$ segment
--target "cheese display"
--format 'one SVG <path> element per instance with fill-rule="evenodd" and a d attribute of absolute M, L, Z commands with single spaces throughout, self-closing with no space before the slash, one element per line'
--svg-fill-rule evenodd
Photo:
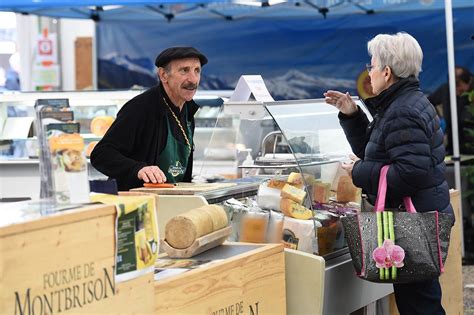
<path fill-rule="evenodd" d="M 174 217 L 166 224 L 165 231 L 165 238 L 168 244 L 174 248 L 179 249 L 185 249 L 192 245 L 195 240 L 200 237 L 223 228 L 228 224 L 228 220 L 225 210 L 221 207 L 214 205 L 208 205 L 190 210 Z"/>
<path fill-rule="evenodd" d="M 280 208 L 283 214 L 287 216 L 299 219 L 305 220 L 310 219 L 313 215 L 312 211 L 309 209 L 294 201 L 290 199 L 285 198 L 281 198 Z"/>
<path fill-rule="evenodd" d="M 312 197 L 314 202 L 324 203 L 328 203 L 329 201 L 331 185 L 330 183 L 325 183 L 317 182 L 313 184 L 313 193 Z"/>
<path fill-rule="evenodd" d="M 341 176 L 339 179 L 337 187 L 336 200 L 339 202 L 345 202 L 356 201 L 357 197 L 357 188 L 353 185 L 352 180 L 349 176 Z"/>
<path fill-rule="evenodd" d="M 293 186 L 289 184 L 287 184 L 282 188 L 281 193 L 281 197 L 284 198 L 290 199 L 300 204 L 302 204 L 306 196 L 306 192 L 303 190 Z"/>
<path fill-rule="evenodd" d="M 110 116 L 97 116 L 92 119 L 90 126 L 91 133 L 99 137 L 102 137 L 107 131 L 110 127 L 114 121 L 114 118 Z"/>

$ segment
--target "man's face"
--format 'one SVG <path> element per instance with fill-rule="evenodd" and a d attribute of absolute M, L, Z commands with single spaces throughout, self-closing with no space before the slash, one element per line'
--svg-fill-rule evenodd
<path fill-rule="evenodd" d="M 470 85 L 469 83 L 466 83 L 460 80 L 457 80 L 456 83 L 456 94 L 457 96 L 461 96 L 463 93 L 468 92 Z"/>
<path fill-rule="evenodd" d="M 197 90 L 200 81 L 201 69 L 201 64 L 199 58 L 185 58 L 183 59 L 178 59 L 170 61 L 168 65 L 164 68 L 160 68 L 159 71 L 160 80 L 165 87 L 169 97 L 177 106 L 181 106 L 184 102 L 192 100 Z"/>

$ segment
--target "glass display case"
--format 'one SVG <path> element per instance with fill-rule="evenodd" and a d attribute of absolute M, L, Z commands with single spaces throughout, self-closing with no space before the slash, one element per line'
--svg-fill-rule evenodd
<path fill-rule="evenodd" d="M 247 235 L 242 226 L 246 215 L 256 218 L 262 217 L 260 210 L 267 214 L 262 224 L 267 227 L 254 227 L 258 229 L 270 231 L 281 221 L 281 214 L 284 214 L 282 237 L 286 246 L 329 257 L 342 249 L 341 253 L 346 252 L 340 216 L 360 210 L 360 190 L 355 187 L 347 173 L 340 168 L 341 162 L 348 161 L 351 148 L 339 123 L 337 109 L 325 103 L 324 99 L 268 102 L 226 102 L 218 116 L 215 130 L 205 151 L 205 156 L 201 168 L 195 170 L 198 180 L 212 182 L 218 181 L 235 182 L 236 186 L 220 193 L 220 199 L 215 191 L 204 196 L 210 202 L 219 202 L 233 209 L 230 214 L 244 210 L 246 214 L 241 218 L 235 218 L 236 233 L 242 232 Z M 286 229 L 287 225 L 301 231 L 309 227 L 310 231 L 306 236 L 295 235 Z M 227 167 L 218 169 L 214 166 L 220 161 L 227 161 Z M 354 100 L 365 110 L 364 105 L 359 99 Z M 242 235 L 234 235 L 234 240 L 241 240 Z M 307 238 L 307 242 L 301 245 L 302 238 Z M 268 235 L 258 239 L 272 239 Z M 300 238 L 300 244 L 293 241 Z M 236 198 L 229 201 L 230 196 Z"/>
<path fill-rule="evenodd" d="M 130 99 L 143 92 L 142 90 L 128 90 L 124 91 L 83 91 L 61 92 L 40 92 L 8 93 L 2 94 L 0 101 L 0 159 L 23 159 L 31 157 L 37 157 L 35 150 L 36 139 L 31 125 L 35 116 L 34 105 L 36 100 L 41 98 L 52 99 L 62 99 L 67 98 L 74 113 L 75 121 L 80 123 L 82 135 L 87 143 L 101 139 L 91 132 L 91 122 L 94 117 L 103 116 L 115 117 L 119 109 Z M 203 135 L 203 139 L 196 139 L 200 143 L 207 143 L 210 137 L 212 127 L 214 127 L 219 107 L 224 101 L 226 96 L 230 95 L 229 91 L 200 91 L 196 94 L 195 101 L 202 106 L 196 117 L 196 126 Z M 209 129 L 202 133 L 200 128 Z M 197 156 L 202 155 L 199 151 Z"/>
<path fill-rule="evenodd" d="M 0 94 L 0 170 L 1 174 L 0 181 L 1 190 L 0 198 L 20 197 L 39 198 L 38 146 L 33 124 L 35 116 L 34 104 L 37 99 L 68 99 L 71 107 L 74 112 L 74 120 L 80 123 L 81 133 L 85 141 L 86 146 L 92 142 L 97 141 L 102 138 L 91 132 L 91 123 L 94 117 L 107 116 L 113 119 L 122 106 L 130 99 L 143 92 L 142 90 L 125 90 L 123 91 L 82 91 L 60 92 L 16 92 Z M 210 140 L 220 107 L 233 91 L 198 91 L 194 99 L 201 108 L 196 114 L 196 127 L 194 140 L 196 148 L 195 154 L 196 160 L 203 160 L 204 150 Z M 93 179 L 104 176 L 89 166 L 89 174 Z"/>

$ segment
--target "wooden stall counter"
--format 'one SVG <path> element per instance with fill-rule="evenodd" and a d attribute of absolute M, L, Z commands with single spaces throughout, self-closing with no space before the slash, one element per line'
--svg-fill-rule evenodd
<path fill-rule="evenodd" d="M 68 210 L 60 209 L 43 202 L 19 202 L 0 205 L 0 314 L 53 314 L 64 313 L 68 314 L 117 313 L 152 313 L 154 308 L 153 293 L 153 274 L 149 273 L 127 282 L 115 283 L 115 225 L 116 211 L 114 206 L 104 205 L 90 205 Z"/>
<path fill-rule="evenodd" d="M 261 245 L 241 243 L 225 243 L 225 244 L 198 255 L 188 260 L 200 262 L 210 261 L 210 263 L 184 273 L 155 281 L 155 314 L 201 314 L 205 315 L 238 314 L 260 315 L 265 314 L 286 314 L 285 267 L 285 260 L 282 244 L 273 244 Z M 166 254 L 157 260 L 157 266 L 163 263 L 167 259 Z M 159 278 L 160 271 L 156 277 Z"/>

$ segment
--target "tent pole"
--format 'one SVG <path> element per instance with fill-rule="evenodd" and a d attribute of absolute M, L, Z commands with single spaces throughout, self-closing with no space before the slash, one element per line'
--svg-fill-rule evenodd
<path fill-rule="evenodd" d="M 461 218 L 456 218 L 461 220 L 461 226 L 463 217 L 462 204 L 461 178 L 460 173 L 460 162 L 459 139 L 459 130 L 457 117 L 457 102 L 456 97 L 455 74 L 455 63 L 453 33 L 452 0 L 445 0 L 445 11 L 446 31 L 448 66 L 449 81 L 450 103 L 452 133 L 453 153 L 454 170 L 455 180 L 455 187 L 459 192 L 459 202 Z M 463 228 L 461 228 L 462 251 L 462 255 L 464 258 L 464 241 Z"/>

